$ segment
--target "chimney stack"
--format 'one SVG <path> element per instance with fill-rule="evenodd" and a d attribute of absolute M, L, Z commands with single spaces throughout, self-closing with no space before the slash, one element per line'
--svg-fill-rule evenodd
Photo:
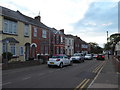
<path fill-rule="evenodd" d="M 35 19 L 35 20 L 39 20 L 37 21 L 41 22 L 41 17 L 40 16 L 36 16 Z"/>
<path fill-rule="evenodd" d="M 64 34 L 64 29 L 59 30 Z"/>

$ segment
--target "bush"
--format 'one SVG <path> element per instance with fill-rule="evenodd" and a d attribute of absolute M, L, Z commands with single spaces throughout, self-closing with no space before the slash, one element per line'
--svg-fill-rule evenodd
<path fill-rule="evenodd" d="M 9 52 L 7 52 L 7 59 L 6 57 L 6 53 L 5 51 L 2 55 L 3 60 L 4 59 L 6 59 L 10 60 L 12 58 L 13 54 Z"/>

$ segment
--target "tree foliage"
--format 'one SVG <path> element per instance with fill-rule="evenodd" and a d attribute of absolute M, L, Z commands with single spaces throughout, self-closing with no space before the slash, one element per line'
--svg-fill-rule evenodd
<path fill-rule="evenodd" d="M 94 42 L 90 42 L 89 45 L 90 43 L 90 53 L 93 53 L 98 54 L 103 52 L 103 47 L 102 49 L 99 45 L 98 47 L 98 44 Z"/>

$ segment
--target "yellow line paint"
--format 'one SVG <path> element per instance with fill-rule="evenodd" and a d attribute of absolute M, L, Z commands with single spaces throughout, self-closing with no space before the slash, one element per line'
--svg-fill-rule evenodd
<path fill-rule="evenodd" d="M 94 72 L 97 73 L 97 71 L 104 65 L 102 65 Z"/>
<path fill-rule="evenodd" d="M 87 79 L 85 79 L 73 90 L 77 90 Z"/>
<path fill-rule="evenodd" d="M 80 88 L 80 89 L 84 88 L 87 83 L 88 83 L 90 79 L 88 79 Z"/>
<path fill-rule="evenodd" d="M 93 72 L 94 74 L 96 70 L 103 65 L 103 63 L 101 64 L 93 70 Z"/>

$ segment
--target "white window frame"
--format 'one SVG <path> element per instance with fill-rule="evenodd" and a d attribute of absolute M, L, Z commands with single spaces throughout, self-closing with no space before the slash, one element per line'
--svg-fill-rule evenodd
<path fill-rule="evenodd" d="M 29 36 L 29 25 L 27 24 L 25 24 L 24 31 L 24 36 Z"/>
<path fill-rule="evenodd" d="M 16 44 L 10 44 L 10 50 L 14 57 L 15 55 L 16 57 Z M 12 50 L 13 50 L 13 51 L 12 52 Z"/>
<path fill-rule="evenodd" d="M 24 47 L 22 45 L 20 48 L 20 55 L 23 56 L 24 54 Z"/>
<path fill-rule="evenodd" d="M 47 31 L 44 29 L 42 29 L 42 38 L 47 38 Z"/>
<path fill-rule="evenodd" d="M 33 36 L 36 37 L 37 37 L 37 29 L 38 28 L 34 27 L 34 31 Z"/>
<path fill-rule="evenodd" d="M 1 48 L 3 48 L 2 52 L 6 52 L 6 45 L 7 44 L 3 43 L 3 47 Z"/>
<path fill-rule="evenodd" d="M 4 33 L 13 34 L 17 34 L 17 22 L 11 20 L 5 19 L 4 18 L 4 23 L 3 27 L 4 27 L 3 31 Z"/>

